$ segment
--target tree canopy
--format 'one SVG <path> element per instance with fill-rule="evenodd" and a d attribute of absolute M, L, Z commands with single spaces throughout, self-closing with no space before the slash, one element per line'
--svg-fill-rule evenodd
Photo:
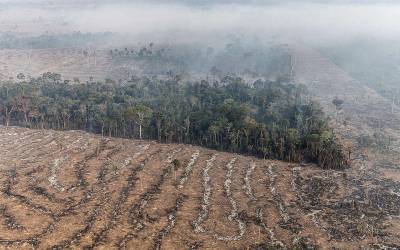
<path fill-rule="evenodd" d="M 27 81 L 7 82 L 0 83 L 0 120 L 6 125 L 13 125 L 64 130 L 75 129 L 116 137 L 152 139 L 167 143 L 173 142 L 194 144 L 221 150 L 295 162 L 305 161 L 318 163 L 321 167 L 338 169 L 346 166 L 347 161 L 333 133 L 328 127 L 323 113 L 319 105 L 308 98 L 304 86 L 295 86 L 287 83 L 259 80 L 250 85 L 245 83 L 241 78 L 226 76 L 219 82 L 209 82 L 205 80 L 193 82 L 182 82 L 175 77 L 171 79 L 163 79 L 143 77 L 134 79 L 126 83 L 113 83 L 91 82 L 76 84 L 61 82 L 59 74 L 46 73 L 41 77 Z"/>

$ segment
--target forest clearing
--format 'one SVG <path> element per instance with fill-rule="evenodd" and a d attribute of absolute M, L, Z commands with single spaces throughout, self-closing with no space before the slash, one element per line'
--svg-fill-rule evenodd
<path fill-rule="evenodd" d="M 103 249 L 130 249 L 139 247 L 143 249 L 206 249 L 210 248 L 233 249 L 273 247 L 285 249 L 312 249 L 346 245 L 355 247 L 361 243 L 366 247 L 376 247 L 388 241 L 395 243 L 400 238 L 397 230 L 400 202 L 399 196 L 400 186 L 394 186 L 389 189 L 365 188 L 363 181 L 341 172 L 322 170 L 315 166 L 302 167 L 298 165 L 220 152 L 182 144 L 159 144 L 152 141 L 146 141 L 108 138 L 77 131 L 62 132 L 47 130 L 42 131 L 11 127 L 0 127 L 1 176 L 2 190 L 0 198 L 2 218 L 0 229 L 2 247 L 19 249 L 38 248 L 62 249 L 66 248 Z M 353 197 L 368 197 L 369 203 L 362 203 Z"/>

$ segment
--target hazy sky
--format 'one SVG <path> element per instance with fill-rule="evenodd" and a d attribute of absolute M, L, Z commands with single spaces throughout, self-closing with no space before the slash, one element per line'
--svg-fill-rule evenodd
<path fill-rule="evenodd" d="M 18 0 L 22 4 L 17 7 L 4 8 L 0 13 L 0 22 L 19 22 L 24 21 L 32 24 L 31 20 L 43 20 L 49 23 L 57 21 L 66 23 L 65 32 L 75 31 L 96 32 L 111 31 L 138 37 L 144 34 L 156 34 L 160 37 L 173 34 L 179 39 L 211 39 L 228 35 L 240 33 L 246 36 L 257 36 L 262 38 L 281 37 L 309 42 L 332 42 L 343 41 L 359 37 L 368 37 L 390 39 L 400 39 L 400 4 L 373 1 L 369 4 L 358 4 L 353 1 L 316 1 L 319 3 L 304 3 L 313 1 L 279 1 L 279 4 L 265 4 L 278 1 L 267 1 L 255 0 L 243 2 L 234 0 L 218 1 L 183 0 L 177 1 L 172 0 L 144 2 L 136 1 L 96 1 L 82 0 L 74 2 L 98 3 L 76 7 L 71 5 L 72 0 L 67 1 L 55 0 Z M 52 4 L 30 6 L 24 4 L 28 2 L 51 2 Z M 15 4 L 17 0 L 0 0 L 3 6 L 10 6 L 5 2 L 11 2 Z M 37 32 L 44 32 L 50 26 L 42 27 L 38 25 Z M 57 6 L 59 2 L 69 3 L 68 7 Z M 57 27 L 58 32 L 64 32 Z M 199 2 L 203 4 L 190 4 Z"/>

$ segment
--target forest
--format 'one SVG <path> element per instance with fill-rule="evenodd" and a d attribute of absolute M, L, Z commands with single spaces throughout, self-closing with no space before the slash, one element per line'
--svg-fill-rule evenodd
<path fill-rule="evenodd" d="M 60 75 L 48 72 L 39 77 L 26 80 L 21 73 L 17 82 L 11 80 L 0 83 L 0 120 L 5 126 L 15 125 L 41 129 L 70 130 L 82 130 L 107 136 L 129 138 L 150 139 L 165 143 L 185 143 L 203 146 L 219 150 L 253 155 L 262 158 L 277 159 L 292 162 L 313 162 L 324 168 L 342 169 L 347 166 L 347 159 L 333 132 L 327 125 L 327 119 L 318 104 L 310 99 L 304 86 L 297 86 L 281 81 L 256 80 L 253 84 L 247 84 L 240 77 L 224 76 L 221 81 L 183 81 L 177 75 L 164 80 L 156 77 L 135 77 L 125 83 L 118 83 L 111 81 L 73 84 L 67 81 L 62 81 Z"/>

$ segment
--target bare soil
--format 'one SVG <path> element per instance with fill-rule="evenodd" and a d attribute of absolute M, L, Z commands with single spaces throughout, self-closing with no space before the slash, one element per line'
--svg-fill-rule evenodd
<path fill-rule="evenodd" d="M 32 130 L 12 127 L 0 127 L 1 184 L 0 207 L 0 248 L 19 249 L 63 249 L 67 248 L 80 249 L 240 249 L 287 248 L 328 249 L 371 248 L 376 244 L 399 244 L 398 225 L 392 225 L 399 217 L 398 196 L 393 196 L 390 189 L 379 189 L 377 183 L 373 194 L 366 190 L 363 182 L 349 177 L 345 172 L 323 171 L 315 166 L 301 167 L 295 164 L 259 159 L 180 144 L 160 144 L 150 141 L 103 138 L 98 136 L 76 131 L 65 132 Z M 353 198 L 357 195 L 369 197 L 369 204 Z M 204 230 L 195 231 L 194 221 Z M 197 220 L 203 211 L 207 211 L 201 220 Z M 204 195 L 209 191 L 208 199 L 204 201 Z"/>

